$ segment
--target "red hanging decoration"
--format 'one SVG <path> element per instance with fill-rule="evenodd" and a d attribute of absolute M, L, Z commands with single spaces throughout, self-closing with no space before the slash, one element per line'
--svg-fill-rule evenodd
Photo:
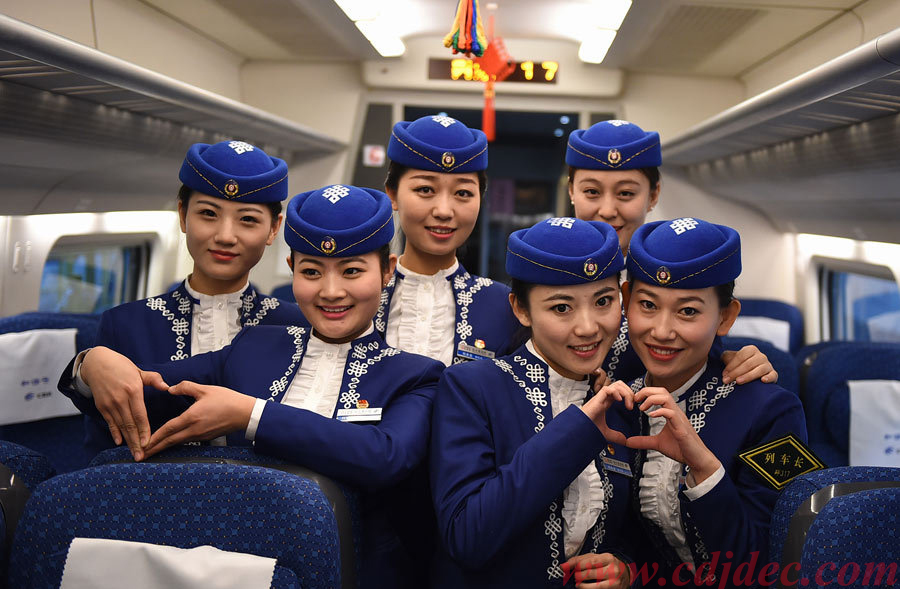
<path fill-rule="evenodd" d="M 484 89 L 485 104 L 482 119 L 482 130 L 485 134 L 489 142 L 494 141 L 496 134 L 496 119 L 494 107 L 494 84 L 507 78 L 515 69 L 515 65 L 506 48 L 502 39 L 493 37 L 493 14 L 488 21 L 491 39 L 483 56 L 475 60 L 478 65 L 488 76 Z"/>

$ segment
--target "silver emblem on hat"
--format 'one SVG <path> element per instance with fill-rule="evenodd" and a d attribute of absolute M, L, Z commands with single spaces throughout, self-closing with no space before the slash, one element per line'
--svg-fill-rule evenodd
<path fill-rule="evenodd" d="M 672 277 L 670 271 L 666 267 L 662 266 L 658 268 L 655 276 L 657 281 L 660 285 L 665 285 L 669 283 Z"/>
<path fill-rule="evenodd" d="M 621 160 L 621 152 L 617 149 L 613 148 L 608 151 L 607 158 L 608 162 L 613 165 L 618 164 Z"/>
<path fill-rule="evenodd" d="M 455 163 L 455 157 L 453 153 L 449 152 L 443 152 L 441 159 L 441 164 L 446 168 L 451 168 Z"/>
<path fill-rule="evenodd" d="M 225 184 L 223 188 L 224 191 L 227 196 L 232 197 L 236 195 L 239 191 L 239 184 L 233 179 L 229 179 Z"/>
<path fill-rule="evenodd" d="M 329 255 L 335 251 L 336 247 L 336 242 L 333 237 L 327 236 L 321 241 L 320 248 L 322 252 Z"/>

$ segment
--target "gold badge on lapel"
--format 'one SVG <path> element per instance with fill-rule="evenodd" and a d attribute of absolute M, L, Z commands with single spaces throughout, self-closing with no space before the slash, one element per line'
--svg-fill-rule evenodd
<path fill-rule="evenodd" d="M 746 464 L 771 487 L 776 490 L 780 490 L 797 476 L 826 468 L 825 464 L 800 440 L 791 433 L 780 438 L 749 449 L 739 454 L 739 459 Z"/>
<path fill-rule="evenodd" d="M 369 407 L 369 403 L 366 399 L 361 399 L 357 401 L 356 406 L 359 409 L 365 409 Z"/>

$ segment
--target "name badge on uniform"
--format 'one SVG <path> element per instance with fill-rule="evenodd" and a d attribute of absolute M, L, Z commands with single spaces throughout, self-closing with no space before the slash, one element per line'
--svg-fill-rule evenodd
<path fill-rule="evenodd" d="M 603 465 L 606 470 L 610 472 L 614 472 L 629 477 L 633 477 L 632 471 L 630 466 L 627 462 L 613 458 L 605 455 L 602 459 Z"/>
<path fill-rule="evenodd" d="M 483 341 L 481 347 L 469 345 L 463 342 L 460 342 L 457 350 L 456 355 L 470 360 L 489 359 L 493 359 L 495 356 L 495 352 L 484 348 Z M 476 344 L 482 341 L 477 340 Z"/>
<path fill-rule="evenodd" d="M 339 409 L 337 412 L 337 420 L 347 422 L 378 422 L 381 420 L 382 412 L 382 408 L 366 408 L 344 409 Z"/>

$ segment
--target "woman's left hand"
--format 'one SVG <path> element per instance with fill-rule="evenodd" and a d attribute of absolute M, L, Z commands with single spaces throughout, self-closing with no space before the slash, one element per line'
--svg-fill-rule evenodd
<path fill-rule="evenodd" d="M 560 566 L 567 578 L 574 575 L 577 589 L 627 589 L 630 585 L 631 579 L 629 567 L 623 562 L 610 553 L 595 554 L 591 553 L 571 558 Z"/>
<path fill-rule="evenodd" d="M 707 448 L 694 429 L 686 415 L 677 405 L 673 397 L 666 389 L 658 387 L 647 387 L 635 393 L 635 402 L 640 404 L 638 408 L 642 411 L 657 407 L 647 414 L 651 417 L 662 417 L 666 419 L 666 424 L 658 435 L 634 436 L 628 438 L 625 445 L 630 448 L 656 450 L 674 460 L 690 467 L 694 483 L 698 484 L 716 472 L 721 464 L 714 454 Z"/>
<path fill-rule="evenodd" d="M 256 399 L 225 387 L 199 384 L 191 381 L 183 381 L 169 389 L 170 394 L 194 397 L 195 401 L 185 412 L 169 421 L 151 435 L 148 445 L 143 449 L 146 458 L 165 449 L 188 441 L 209 440 L 222 435 L 247 428 Z"/>
<path fill-rule="evenodd" d="M 734 381 L 738 384 L 744 384 L 758 379 L 765 383 L 776 383 L 779 375 L 765 354 L 760 351 L 755 345 L 749 345 L 736 352 L 728 350 L 722 353 L 721 358 L 726 365 L 723 371 L 723 383 Z"/>

